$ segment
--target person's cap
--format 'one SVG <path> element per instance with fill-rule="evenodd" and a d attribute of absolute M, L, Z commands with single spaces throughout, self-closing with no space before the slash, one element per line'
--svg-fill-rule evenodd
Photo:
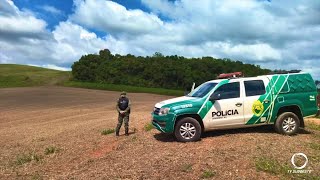
<path fill-rule="evenodd" d="M 126 95 L 126 92 L 122 91 L 120 95 Z"/>

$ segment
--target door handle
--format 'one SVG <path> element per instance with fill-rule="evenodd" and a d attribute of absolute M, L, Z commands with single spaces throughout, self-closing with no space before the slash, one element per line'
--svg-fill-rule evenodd
<path fill-rule="evenodd" d="M 234 104 L 238 107 L 242 106 L 242 103 L 241 103 Z"/>
<path fill-rule="evenodd" d="M 267 104 L 267 103 L 271 102 L 268 100 L 264 100 L 263 102 Z"/>

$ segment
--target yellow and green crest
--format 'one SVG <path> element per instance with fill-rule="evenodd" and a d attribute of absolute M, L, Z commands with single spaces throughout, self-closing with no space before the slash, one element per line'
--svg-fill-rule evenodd
<path fill-rule="evenodd" d="M 252 112 L 255 114 L 253 115 L 259 116 L 263 113 L 264 107 L 262 103 L 258 100 L 254 102 L 252 108 Z"/>

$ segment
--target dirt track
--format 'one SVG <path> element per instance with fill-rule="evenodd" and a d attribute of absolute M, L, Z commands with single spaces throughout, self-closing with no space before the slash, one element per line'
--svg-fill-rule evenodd
<path fill-rule="evenodd" d="M 258 178 L 277 179 L 281 176 L 259 171 L 255 169 L 255 159 L 262 156 L 275 159 L 281 163 L 290 165 L 290 159 L 293 154 L 301 151 L 307 154 L 309 158 L 308 169 L 312 169 L 313 176 L 320 175 L 320 165 L 319 158 L 312 158 L 318 156 L 319 152 L 309 147 L 310 142 L 320 144 L 319 132 L 308 130 L 296 136 L 290 137 L 277 134 L 269 127 L 251 128 L 236 130 L 228 130 L 206 133 L 204 138 L 200 141 L 195 143 L 176 143 L 171 135 L 160 134 L 157 130 L 144 131 L 144 126 L 150 122 L 150 114 L 156 102 L 169 98 L 165 96 L 146 94 L 129 94 L 133 106 L 130 121 L 130 129 L 131 133 L 129 137 L 121 136 L 117 138 L 113 134 L 101 135 L 101 130 L 115 127 L 117 119 L 115 108 L 115 103 L 120 93 L 116 92 L 57 87 L 38 87 L 36 88 L 16 88 L 0 89 L 0 179 L 33 178 L 43 178 L 64 179 L 68 178 L 83 179 L 94 179 L 98 178 L 107 179 L 178 179 L 182 178 L 189 179 L 199 179 L 205 171 L 213 172 L 213 177 L 223 179 L 254 179 Z M 34 160 L 21 166 L 16 163 L 18 157 L 28 153 L 34 153 L 40 156 L 40 162 Z M 53 154 L 45 155 L 45 149 L 50 146 L 54 146 L 60 150 Z"/>

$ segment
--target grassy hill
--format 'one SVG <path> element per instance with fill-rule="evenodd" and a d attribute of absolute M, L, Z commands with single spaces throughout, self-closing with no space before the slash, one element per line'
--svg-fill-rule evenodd
<path fill-rule="evenodd" d="M 52 85 L 58 85 L 70 87 L 74 87 L 92 89 L 97 89 L 115 91 L 124 91 L 138 93 L 149 93 L 167 95 L 181 96 L 184 92 L 180 90 L 174 90 L 159 88 L 150 88 L 122 85 L 113 84 L 97 83 L 81 82 L 75 81 L 70 80 L 72 76 L 70 72 L 61 71 L 32 66 L 12 64 L 0 64 L 0 88 L 17 87 L 39 86 Z"/>
<path fill-rule="evenodd" d="M 34 86 L 53 85 L 62 84 L 70 78 L 71 74 L 70 72 L 61 71 L 49 69 L 38 67 L 24 65 L 10 64 L 0 64 L 0 88 L 11 87 L 19 87 Z"/>

